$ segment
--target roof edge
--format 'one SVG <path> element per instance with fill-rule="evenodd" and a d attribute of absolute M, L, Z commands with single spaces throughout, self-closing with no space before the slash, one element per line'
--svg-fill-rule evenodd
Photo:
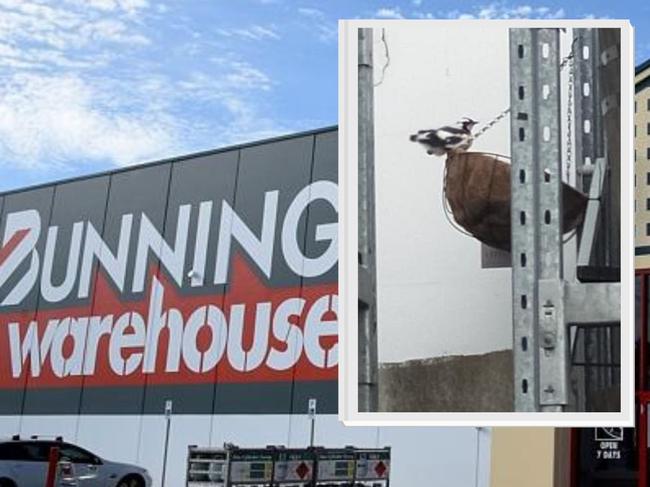
<path fill-rule="evenodd" d="M 644 62 L 635 67 L 635 76 L 639 74 L 641 72 L 648 68 L 650 68 L 650 58 Z"/>
<path fill-rule="evenodd" d="M 338 130 L 338 125 L 331 125 L 323 127 L 289 134 L 281 135 L 258 140 L 225 146 L 220 148 L 201 151 L 180 155 L 168 157 L 163 159 L 139 163 L 123 167 L 119 167 L 93 173 L 70 177 L 8 190 L 4 191 L 0 191 L 0 197 L 3 197 L 14 194 L 38 189 L 46 187 L 70 183 L 86 179 L 113 175 L 138 169 L 200 157 L 218 154 L 235 150 L 239 150 L 266 144 L 324 133 Z"/>

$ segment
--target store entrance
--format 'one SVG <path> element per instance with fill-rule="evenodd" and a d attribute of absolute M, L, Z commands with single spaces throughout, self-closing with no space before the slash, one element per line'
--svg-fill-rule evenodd
<path fill-rule="evenodd" d="M 573 440 L 577 443 L 574 453 L 577 457 L 574 463 L 577 467 L 574 473 L 574 482 L 573 487 L 637 487 L 638 475 L 636 448 L 636 437 L 634 428 L 584 428 L 574 430 Z"/>
<path fill-rule="evenodd" d="M 650 487 L 648 468 L 650 457 L 648 446 L 650 392 L 648 388 L 650 383 L 649 378 L 650 362 L 649 351 L 650 325 L 648 305 L 650 301 L 650 269 L 636 270 L 635 283 L 635 340 L 636 416 L 635 420 L 636 428 L 622 428 L 618 427 L 574 429 L 572 433 L 572 480 L 571 487 Z"/>

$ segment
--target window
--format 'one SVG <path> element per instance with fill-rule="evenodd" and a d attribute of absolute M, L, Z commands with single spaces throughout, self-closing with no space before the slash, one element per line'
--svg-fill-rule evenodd
<path fill-rule="evenodd" d="M 41 462 L 45 462 L 48 460 L 50 448 L 53 444 L 42 442 L 34 442 L 32 443 L 24 443 L 24 447 L 27 453 L 27 457 L 26 460 L 33 461 Z"/>
<path fill-rule="evenodd" d="M 648 147 L 647 150 L 647 159 L 650 160 L 650 147 Z"/>
<path fill-rule="evenodd" d="M 650 98 L 648 98 L 647 103 L 647 110 L 650 111 Z"/>
<path fill-rule="evenodd" d="M 650 123 L 648 123 L 647 126 L 647 134 L 650 135 Z"/>
<path fill-rule="evenodd" d="M 646 201 L 646 210 L 650 210 L 650 198 L 647 198 Z"/>
<path fill-rule="evenodd" d="M 22 455 L 20 451 L 22 445 L 14 442 L 0 444 L 0 460 L 15 460 L 19 459 Z"/>
<path fill-rule="evenodd" d="M 650 236 L 650 223 L 646 223 L 646 236 Z"/>
<path fill-rule="evenodd" d="M 48 460 L 50 444 L 46 442 L 32 442 L 12 441 L 0 444 L 0 460 L 26 461 L 45 462 Z"/>
<path fill-rule="evenodd" d="M 99 459 L 94 455 L 78 447 L 68 444 L 63 444 L 60 449 L 60 457 L 69 459 L 72 463 L 85 464 L 92 464 L 96 465 L 101 463 Z"/>
<path fill-rule="evenodd" d="M 649 171 L 646 175 L 646 184 L 649 185 L 650 185 L 650 173 Z"/>

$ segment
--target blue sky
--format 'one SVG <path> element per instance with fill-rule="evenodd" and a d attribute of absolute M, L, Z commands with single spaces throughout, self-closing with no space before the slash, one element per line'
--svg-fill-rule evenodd
<path fill-rule="evenodd" d="M 0 0 L 0 191 L 280 134 L 335 124 L 337 120 L 337 18 L 628 18 L 641 25 L 650 17 L 650 2 L 626 1 L 457 2 L 452 4 L 431 0 L 383 1 L 237 0 Z M 636 63 L 650 58 L 650 30 L 640 28 L 636 33 Z"/>

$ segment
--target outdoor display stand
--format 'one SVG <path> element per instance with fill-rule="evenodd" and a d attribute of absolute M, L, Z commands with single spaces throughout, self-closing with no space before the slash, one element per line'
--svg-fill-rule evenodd
<path fill-rule="evenodd" d="M 229 487 L 233 486 L 262 487 L 334 487 L 388 487 L 390 470 L 390 448 L 366 449 L 352 447 L 336 448 L 311 447 L 307 448 L 286 448 L 279 446 L 268 446 L 264 448 L 241 448 L 227 443 L 223 448 L 205 448 L 194 446 L 188 447 L 187 474 L 187 487 Z"/>

